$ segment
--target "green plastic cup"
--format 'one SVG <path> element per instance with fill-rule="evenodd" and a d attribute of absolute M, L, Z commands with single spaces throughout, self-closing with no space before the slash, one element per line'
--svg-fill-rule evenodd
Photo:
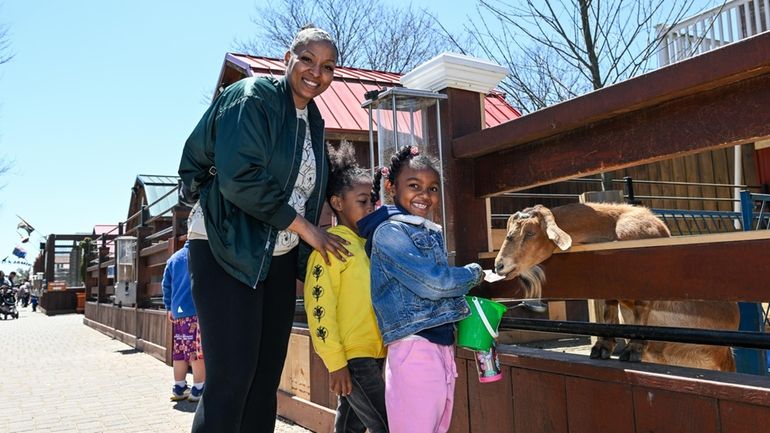
<path fill-rule="evenodd" d="M 503 315 L 507 309 L 504 305 L 485 298 L 470 296 L 465 296 L 467 302 L 471 311 L 470 315 L 462 320 L 458 324 L 458 334 L 457 345 L 459 346 L 478 351 L 487 351 L 492 347 L 494 339 L 497 337 L 497 329 Z"/>

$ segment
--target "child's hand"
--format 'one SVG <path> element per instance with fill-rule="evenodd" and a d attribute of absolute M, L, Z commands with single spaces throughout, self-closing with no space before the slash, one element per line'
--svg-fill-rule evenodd
<path fill-rule="evenodd" d="M 167 311 L 167 318 L 169 322 L 173 322 L 173 316 L 171 311 Z"/>
<path fill-rule="evenodd" d="M 330 390 L 338 396 L 345 396 L 349 395 L 352 391 L 352 382 L 350 374 L 347 366 L 330 373 Z"/>

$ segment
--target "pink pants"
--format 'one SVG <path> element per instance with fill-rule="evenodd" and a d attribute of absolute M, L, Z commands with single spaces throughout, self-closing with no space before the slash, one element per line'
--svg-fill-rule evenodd
<path fill-rule="evenodd" d="M 385 395 L 390 433 L 445 433 L 449 430 L 452 414 L 455 383 L 457 377 L 453 346 L 441 346 L 419 338 L 411 338 L 404 340 L 400 340 L 389 345 L 385 370 Z"/>

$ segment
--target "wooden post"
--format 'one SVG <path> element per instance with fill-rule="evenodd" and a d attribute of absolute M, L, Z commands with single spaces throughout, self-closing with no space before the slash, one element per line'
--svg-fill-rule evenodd
<path fill-rule="evenodd" d="M 141 253 L 142 249 L 145 248 L 146 237 L 153 233 L 153 228 L 146 226 L 140 226 L 136 228 L 137 245 L 136 250 L 137 281 L 136 296 L 136 308 L 144 307 L 149 298 L 147 295 L 148 291 L 147 286 L 150 281 L 150 272 L 146 263 L 146 259 L 142 258 Z"/>
<path fill-rule="evenodd" d="M 55 271 L 55 254 L 56 234 L 49 234 L 46 241 L 46 248 L 45 271 L 45 275 L 46 283 L 49 284 L 54 281 Z"/>
<path fill-rule="evenodd" d="M 483 101 L 484 95 L 477 92 L 450 88 L 440 91 L 448 96 L 447 100 L 441 102 L 442 133 L 442 151 L 444 156 L 445 188 L 445 207 L 447 212 L 445 232 L 447 237 L 447 250 L 455 253 L 454 263 L 460 265 L 478 261 L 478 253 L 488 249 L 487 231 L 483 227 L 487 220 L 487 207 L 484 199 L 475 197 L 473 183 L 469 181 L 473 176 L 473 164 L 471 160 L 454 159 L 451 144 L 453 139 L 480 130 L 482 126 Z"/>
<path fill-rule="evenodd" d="M 181 237 L 187 234 L 188 227 L 186 222 L 191 210 L 189 207 L 181 205 L 176 205 L 172 210 L 172 236 L 169 242 L 170 248 L 169 253 L 172 254 L 182 247 Z"/>
<path fill-rule="evenodd" d="M 145 339 L 142 327 L 142 321 L 140 315 L 140 309 L 145 307 L 149 299 L 148 294 L 147 296 L 150 272 L 146 264 L 146 260 L 142 258 L 141 251 L 144 246 L 146 237 L 153 233 L 153 228 L 143 225 L 136 228 L 137 245 L 136 248 L 136 261 L 137 271 L 136 275 L 137 279 L 136 288 L 136 302 L 133 309 L 134 319 L 135 334 L 136 341 Z"/>
<path fill-rule="evenodd" d="M 98 248 L 98 262 L 97 297 L 97 303 L 105 302 L 107 297 L 106 294 L 107 270 L 105 267 L 102 267 L 103 263 L 106 262 L 109 257 L 109 249 L 106 245 L 105 239 L 103 237 L 102 242 L 102 246 Z"/>

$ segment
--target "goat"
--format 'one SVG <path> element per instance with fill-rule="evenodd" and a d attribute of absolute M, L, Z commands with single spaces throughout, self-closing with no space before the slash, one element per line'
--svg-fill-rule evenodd
<path fill-rule="evenodd" d="M 495 273 L 508 278 L 521 277 L 529 287 L 529 293 L 539 297 L 545 276 L 539 265 L 553 254 L 556 248 L 566 250 L 573 244 L 670 237 L 669 228 L 647 208 L 612 203 L 571 204 L 550 209 L 540 205 L 525 209 L 510 216 L 507 225 L 507 233 L 495 261 Z M 739 311 L 736 303 L 716 301 L 669 301 L 605 300 L 603 322 L 613 324 L 619 323 L 618 306 L 626 324 L 736 330 L 739 323 Z M 730 347 L 635 340 L 631 340 L 620 354 L 620 360 L 635 362 L 641 361 L 735 372 L 735 362 Z M 608 359 L 615 349 L 616 339 L 600 337 L 591 350 L 591 358 Z"/>

